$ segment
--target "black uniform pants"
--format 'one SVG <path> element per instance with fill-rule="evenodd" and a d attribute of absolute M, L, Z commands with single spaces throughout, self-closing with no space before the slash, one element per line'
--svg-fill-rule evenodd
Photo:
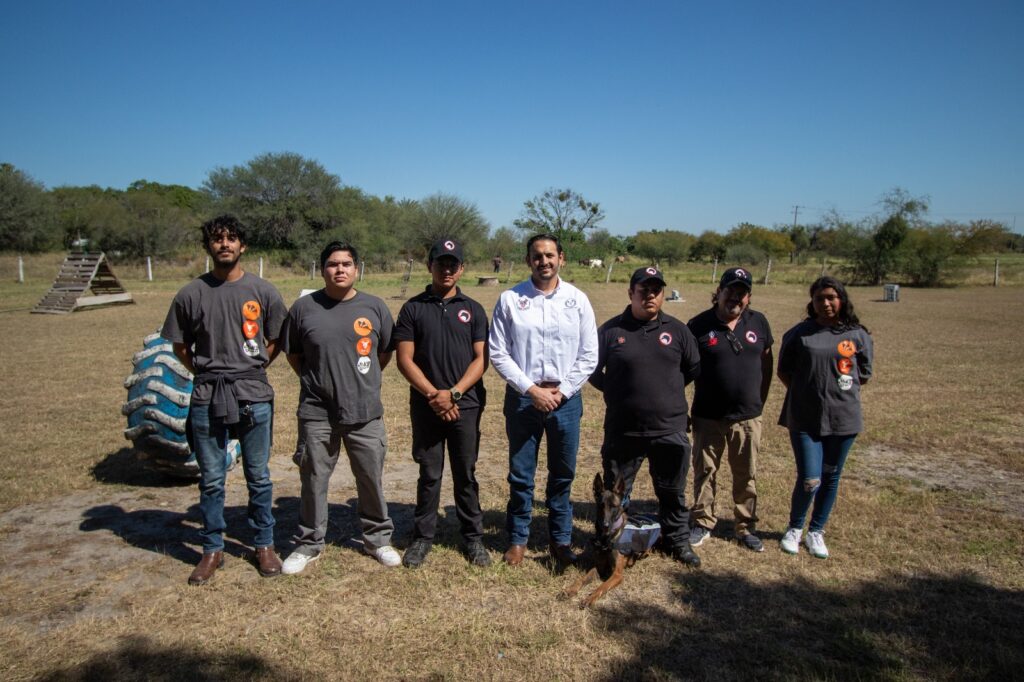
<path fill-rule="evenodd" d="M 444 423 L 425 402 L 416 400 L 410 403 L 413 444 L 413 460 L 419 464 L 420 471 L 417 487 L 417 501 L 414 516 L 414 539 L 433 540 L 436 528 L 445 458 L 445 445 L 447 444 L 453 482 L 456 511 L 462 536 L 466 541 L 479 540 L 482 536 L 482 513 L 479 502 L 479 488 L 475 475 L 475 468 L 479 449 L 481 409 L 477 408 L 462 410 L 457 421 Z"/>
<path fill-rule="evenodd" d="M 612 488 L 618 475 L 624 478 L 627 501 L 635 479 L 646 457 L 655 493 L 659 502 L 659 517 L 662 528 L 662 536 L 668 546 L 673 547 L 688 542 L 689 522 L 689 511 L 686 505 L 685 494 L 686 480 L 690 466 L 691 446 L 685 431 L 673 434 L 653 437 L 619 436 L 605 441 L 602 447 L 603 474 L 606 488 Z"/>

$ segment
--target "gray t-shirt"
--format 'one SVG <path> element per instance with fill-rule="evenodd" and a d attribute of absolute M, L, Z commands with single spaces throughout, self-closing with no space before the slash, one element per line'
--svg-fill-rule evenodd
<path fill-rule="evenodd" d="M 378 355 L 390 347 L 394 321 L 390 311 L 380 298 L 358 291 L 354 297 L 346 301 L 334 300 L 322 289 L 296 300 L 291 309 L 283 336 L 283 352 L 301 356 L 299 419 L 333 419 L 343 424 L 361 424 L 382 416 L 381 387 L 381 370 Z"/>
<path fill-rule="evenodd" d="M 288 310 L 275 286 L 249 272 L 233 282 L 223 281 L 208 273 L 191 281 L 177 293 L 170 307 L 161 332 L 162 336 L 174 342 L 183 343 L 192 350 L 192 359 L 197 375 L 206 372 L 233 373 L 265 367 L 269 361 L 266 344 L 279 338 Z M 275 396 L 272 387 L 263 381 L 245 379 L 235 382 L 234 391 L 238 399 L 256 402 L 270 401 Z M 196 404 L 209 404 L 213 388 L 213 384 L 195 384 L 191 401 Z"/>
<path fill-rule="evenodd" d="M 816 436 L 841 435 L 853 435 L 862 432 L 863 423 L 860 399 L 860 384 L 872 376 L 873 338 L 861 327 L 841 331 L 819 325 L 812 320 L 805 320 L 785 333 L 781 347 L 778 368 L 779 373 L 789 375 L 790 380 L 779 421 L 780 425 L 794 431 L 806 432 Z"/>

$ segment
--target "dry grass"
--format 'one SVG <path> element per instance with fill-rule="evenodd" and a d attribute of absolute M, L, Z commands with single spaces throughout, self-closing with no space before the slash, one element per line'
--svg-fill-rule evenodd
<path fill-rule="evenodd" d="M 262 581 L 245 559 L 244 485 L 233 474 L 229 490 L 229 561 L 212 586 L 192 590 L 183 583 L 197 554 L 195 490 L 150 476 L 133 462 L 121 434 L 122 379 L 143 336 L 160 325 L 171 297 L 182 282 L 128 280 L 138 305 L 59 316 L 0 313 L 0 355 L 5 399 L 0 404 L 0 533 L 10 554 L 0 581 L 0 674 L 5 679 L 358 678 L 451 679 L 796 678 L 947 679 L 1013 677 L 1024 664 L 1024 574 L 1019 505 L 992 504 L 1000 489 L 995 469 L 1018 481 L 1024 469 L 1024 372 L 1017 347 L 1024 332 L 1024 289 L 904 290 L 902 304 L 879 304 L 880 290 L 854 290 L 853 296 L 876 340 L 876 380 L 865 389 L 867 430 L 855 447 L 828 537 L 834 556 L 826 562 L 782 555 L 775 544 L 785 527 L 793 465 L 785 432 L 773 425 L 781 403 L 781 386 L 772 386 L 759 479 L 765 554 L 753 555 L 729 541 L 730 505 L 720 496 L 720 532 L 700 549 L 706 568 L 692 573 L 658 555 L 629 570 L 626 581 L 594 610 L 584 613 L 556 597 L 572 576 L 555 576 L 541 560 L 546 537 L 543 511 L 535 520 L 530 557 L 521 569 L 471 569 L 457 551 L 457 530 L 448 483 L 439 545 L 420 571 L 385 570 L 350 547 L 347 541 L 356 531 L 351 473 L 339 467 L 333 490 L 328 554 L 308 576 Z M 411 526 L 416 474 L 408 454 L 407 386 L 392 366 L 386 371 L 384 396 L 390 444 L 385 480 L 401 546 Z M 507 454 L 500 405 L 503 387 L 491 371 L 479 470 L 488 544 L 496 560 L 502 550 Z M 298 478 L 290 462 L 297 383 L 283 361 L 270 369 L 278 393 L 274 472 L 278 545 L 285 549 L 297 518 Z M 598 394 L 587 388 L 577 490 L 577 544 L 583 546 L 593 527 L 586 483 L 598 469 L 603 407 Z M 754 305 L 769 316 L 777 338 L 802 315 L 804 286 L 756 287 Z M 0 283 L 5 309 L 32 306 L 48 285 L 52 270 L 21 285 Z M 626 305 L 625 284 L 584 284 L 602 321 Z M 683 284 L 684 304 L 671 304 L 669 312 L 685 319 L 705 307 L 711 285 Z M 365 289 L 387 298 L 399 292 L 394 277 L 369 277 Z M 654 508 L 649 478 L 641 475 L 634 498 L 640 507 Z M 907 478 L 902 465 L 917 460 L 934 464 L 927 479 Z M 308 279 L 274 280 L 289 302 Z M 489 310 L 499 290 L 468 287 Z M 427 281 L 418 272 L 409 293 Z"/>

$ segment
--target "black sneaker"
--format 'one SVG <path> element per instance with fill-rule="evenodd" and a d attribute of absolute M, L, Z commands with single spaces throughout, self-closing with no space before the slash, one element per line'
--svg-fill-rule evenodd
<path fill-rule="evenodd" d="M 412 568 L 417 568 L 423 564 L 432 547 L 432 542 L 424 539 L 416 539 L 405 552 L 402 562 L 405 567 Z"/>
<path fill-rule="evenodd" d="M 467 543 L 464 552 L 467 559 L 472 565 L 480 567 L 486 567 L 491 565 L 491 559 L 486 549 L 480 540 L 473 540 Z"/>
<path fill-rule="evenodd" d="M 739 538 L 739 542 L 742 547 L 755 552 L 764 552 L 764 547 L 762 541 L 757 536 L 752 533 L 749 533 Z"/>
<path fill-rule="evenodd" d="M 701 559 L 692 549 L 689 542 L 684 542 L 673 547 L 670 551 L 672 558 L 681 563 L 691 568 L 700 568 L 701 564 Z"/>

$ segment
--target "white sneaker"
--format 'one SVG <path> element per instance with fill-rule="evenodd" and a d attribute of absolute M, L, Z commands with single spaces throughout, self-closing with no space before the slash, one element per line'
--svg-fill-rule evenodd
<path fill-rule="evenodd" d="M 798 528 L 788 528 L 780 542 L 780 546 L 783 551 L 790 554 L 797 554 L 799 550 L 799 546 L 802 534 L 802 529 Z"/>
<path fill-rule="evenodd" d="M 380 563 L 386 567 L 396 567 L 401 565 L 401 558 L 397 551 L 390 545 L 386 545 L 367 552 L 372 556 L 377 559 Z"/>
<path fill-rule="evenodd" d="M 695 526 L 690 531 L 689 538 L 690 546 L 695 547 L 699 546 L 712 534 L 709 530 L 699 526 Z"/>
<path fill-rule="evenodd" d="M 809 552 L 815 557 L 821 559 L 826 559 L 830 556 L 823 536 L 823 532 L 819 531 L 810 531 L 803 540 Z"/>
<path fill-rule="evenodd" d="M 309 564 L 318 560 L 322 553 L 318 553 L 314 555 L 310 555 L 297 551 L 293 551 L 285 560 L 282 565 L 282 574 L 289 575 L 300 574 Z"/>

